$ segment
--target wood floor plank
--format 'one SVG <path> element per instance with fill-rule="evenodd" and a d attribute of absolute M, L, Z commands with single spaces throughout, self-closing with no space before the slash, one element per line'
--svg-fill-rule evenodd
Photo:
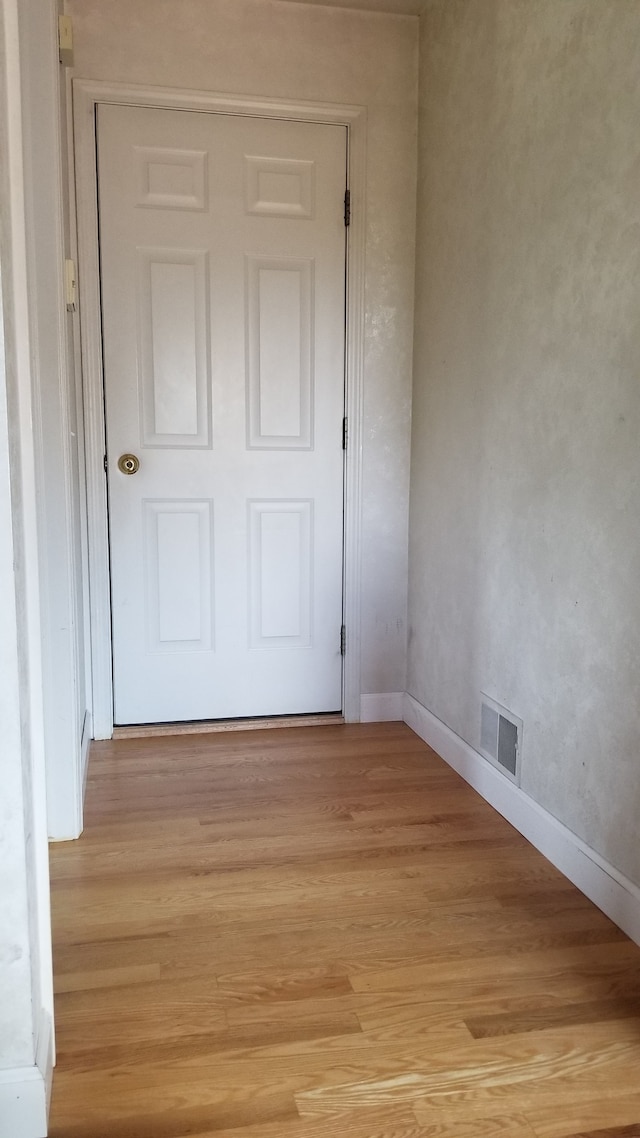
<path fill-rule="evenodd" d="M 205 984 L 201 979 L 164 985 L 152 983 L 61 992 L 56 999 L 56 1015 L 60 1051 L 69 1054 L 96 1046 L 105 1047 L 115 1043 L 133 1050 L 142 1043 L 155 1039 L 165 1040 L 224 1032 L 228 1026 L 214 977 Z M 99 1024 L 99 1033 L 93 1029 Z"/>
<path fill-rule="evenodd" d="M 638 1095 L 602 1095 L 597 1099 L 588 1098 L 588 1090 L 581 1095 L 569 1092 L 561 1093 L 534 1085 L 529 1106 L 524 1114 L 516 1115 L 507 1112 L 518 1096 L 511 1088 L 502 1088 L 492 1096 L 496 1119 L 517 1119 L 520 1124 L 526 1124 L 525 1134 L 530 1138 L 607 1138 L 610 1132 L 616 1138 L 640 1138 L 640 1128 L 637 1123 L 629 1123 L 629 1119 L 638 1117 Z M 491 1098 L 487 1095 L 484 1102 L 461 1098 L 448 1098 L 430 1102 L 421 1099 L 411 1108 L 426 1133 L 438 1134 L 444 1117 L 451 1136 L 483 1134 L 479 1128 L 487 1117 L 487 1112 L 491 1107 Z M 619 1118 L 621 1124 L 601 1128 L 600 1123 L 603 1118 L 612 1121 Z M 505 1137 L 511 1134 L 507 1128 Z"/>
<path fill-rule="evenodd" d="M 353 1034 L 347 1037 L 243 1049 L 238 1052 L 187 1055 L 174 1062 L 156 1060 L 136 1064 L 134 1081 L 127 1062 L 105 1072 L 74 1073 L 74 1083 L 86 1100 L 86 1110 L 95 1118 L 108 1108 L 120 1116 L 132 1115 L 149 1096 L 169 1109 L 181 1087 L 198 1107 L 267 1089 L 293 1095 L 302 1116 L 325 1117 L 337 1112 L 405 1104 L 431 1108 L 436 1114 L 464 1096 L 484 1118 L 502 1113 L 505 1102 L 512 1111 L 519 1095 L 521 1104 L 534 1102 L 542 1091 L 559 1095 L 556 1102 L 581 1094 L 591 1098 L 597 1089 L 605 1098 L 613 1085 L 621 1095 L 636 1091 L 640 1047 L 636 1035 L 618 1024 L 613 1043 L 601 1024 L 586 1037 L 570 1031 L 539 1034 L 538 1039 L 528 1036 L 508 1044 L 488 1040 L 480 1053 L 473 1041 L 466 1047 L 419 1046 L 411 1042 L 378 1048 L 375 1040 Z"/>
<path fill-rule="evenodd" d="M 231 1097 L 202 1106 L 183 1106 L 181 1101 L 185 1096 L 176 1096 L 175 1104 L 164 1105 L 156 1112 L 121 1115 L 113 1111 L 105 1111 L 103 1116 L 60 1123 L 54 1107 L 48 1138 L 183 1138 L 208 1134 L 218 1134 L 222 1130 L 231 1131 L 238 1137 L 244 1129 L 259 1123 L 276 1120 L 279 1126 L 298 1116 L 290 1096 L 267 1093 L 243 1096 L 241 1100 L 234 1101 Z"/>
<path fill-rule="evenodd" d="M 616 1127 L 608 1127 L 604 1129 L 592 1130 L 588 1132 L 583 1131 L 566 1137 L 569 1138 L 640 1138 L 640 1121 L 633 1124 Z"/>
<path fill-rule="evenodd" d="M 449 1122 L 445 1120 L 438 1123 L 428 1124 L 422 1127 L 423 1138 L 535 1138 L 535 1134 L 526 1118 L 522 1115 L 502 1115 L 486 1118 L 479 1117 L 472 1120 Z"/>
<path fill-rule="evenodd" d="M 528 1084 L 559 1080 L 566 1087 L 576 1084 L 592 1089 L 597 1085 L 607 1088 L 613 1079 L 626 1092 L 635 1087 L 640 1066 L 640 1034 L 634 1024 L 624 1021 L 612 1033 L 608 1025 L 592 1025 L 578 1034 L 572 1029 L 535 1033 L 506 1040 L 484 1040 L 449 1052 L 425 1053 L 415 1046 L 410 1056 L 386 1053 L 383 1073 L 369 1078 L 361 1069 L 356 1080 L 342 1084 L 330 1083 L 296 1093 L 296 1103 L 302 1115 L 316 1116 L 336 1111 L 392 1102 L 415 1103 L 424 1098 L 457 1094 L 477 1095 L 479 1102 L 495 1088 L 519 1086 L 526 1097 Z"/>
<path fill-rule="evenodd" d="M 437 1122 L 444 1114 L 454 1123 L 472 1121 L 479 1117 L 507 1114 L 517 1110 L 523 1112 L 538 1138 L 552 1136 L 556 1138 L 574 1138 L 576 1124 L 580 1129 L 590 1125 L 590 1119 L 606 1119 L 609 1123 L 619 1117 L 626 1123 L 634 1114 L 629 1112 L 629 1102 L 633 1103 L 634 1111 L 637 1101 L 637 1079 L 631 1087 L 632 1080 L 627 1072 L 620 1087 L 616 1084 L 614 1077 L 592 1086 L 588 1077 L 564 1077 L 559 1074 L 553 1079 L 479 1087 L 472 1091 L 458 1091 L 429 1095 L 415 1101 L 412 1106 L 418 1120 L 425 1126 Z"/>
<path fill-rule="evenodd" d="M 614 1094 L 604 1098 L 577 1100 L 568 1098 L 560 1107 L 556 1104 L 534 1104 L 527 1110 L 527 1119 L 532 1127 L 536 1138 L 640 1138 L 640 1088 L 637 1093 L 629 1095 Z"/>
<path fill-rule="evenodd" d="M 640 1123 L 637 1123 L 627 1126 L 608 1128 L 602 1130 L 586 1132 L 572 1136 L 572 1138 L 640 1138 Z"/>
<path fill-rule="evenodd" d="M 185 1061 L 207 1060 L 216 1055 L 232 1054 L 236 1057 L 254 1056 L 258 1053 L 273 1054 L 281 1047 L 301 1049 L 303 1043 L 314 1040 L 341 1039 L 343 1046 L 350 1035 L 362 1035 L 361 1026 L 355 1014 L 347 1012 L 317 1013 L 288 1017 L 271 1011 L 270 1016 L 258 1022 L 231 1023 L 196 1034 L 173 1034 L 160 1042 L 156 1036 L 135 1041 L 136 1062 L 143 1065 L 162 1064 L 168 1069 L 168 1065 Z M 66 1040 L 66 1050 L 60 1053 L 66 1064 L 72 1063 L 75 1074 L 110 1069 L 115 1070 L 127 1065 L 131 1051 L 131 1044 L 124 1035 L 113 1042 L 103 1036 L 93 1039 L 91 1047 L 84 1042 Z"/>
<path fill-rule="evenodd" d="M 640 1116 L 640 951 L 402 724 L 332 726 L 109 741 L 92 747 L 84 837 L 51 848 L 58 1061 L 52 1103 L 51 1138 L 448 1138 L 626 1138 Z"/>
<path fill-rule="evenodd" d="M 570 1024 L 584 1024 L 606 1020 L 618 1020 L 631 1017 L 637 1021 L 640 1030 L 640 1000 L 620 997 L 615 999 L 573 1003 L 551 1007 L 532 1009 L 527 1012 L 515 1012 L 472 1017 L 464 1020 L 473 1038 L 483 1038 L 505 1034 L 515 1034 Z"/>
<path fill-rule="evenodd" d="M 333 1114 L 330 1118 L 313 1121 L 297 1118 L 259 1124 L 240 1129 L 208 1131 L 206 1135 L 200 1135 L 199 1138 L 240 1138 L 429 1138 L 429 1132 L 421 1127 L 412 1111 L 401 1107 L 366 1112 Z M 531 1138 L 531 1130 L 525 1135 L 517 1135 L 513 1138 Z"/>
<path fill-rule="evenodd" d="M 131 965 L 127 965 L 83 971 L 77 969 L 65 972 L 57 969 L 54 984 L 55 994 L 60 995 L 65 993 L 115 987 L 128 987 L 133 984 L 160 980 L 161 968 L 159 964 L 154 962 Z"/>

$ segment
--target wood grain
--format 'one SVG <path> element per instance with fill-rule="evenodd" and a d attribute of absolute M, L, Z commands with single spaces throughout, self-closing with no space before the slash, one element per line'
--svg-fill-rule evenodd
<path fill-rule="evenodd" d="M 531 1009 L 527 1011 L 475 1017 L 465 1020 L 466 1025 L 475 1039 L 504 1034 L 515 1034 L 571 1024 L 577 1025 L 603 1021 L 630 1018 L 640 1020 L 640 1000 L 620 997 L 616 999 L 577 1003 Z"/>
<path fill-rule="evenodd" d="M 51 1115 L 51 1138 L 465 1138 L 640 1138 L 640 951 L 402 724 L 313 726 L 121 739 L 92 745 L 85 832 L 78 842 L 51 849 L 58 1056 Z"/>
<path fill-rule="evenodd" d="M 571 1138 L 640 1138 L 640 1123 L 636 1123 L 629 1126 L 615 1127 L 584 1132 L 571 1136 Z"/>
<path fill-rule="evenodd" d="M 640 1138 L 640 1091 L 627 1096 L 616 1094 L 613 1098 L 578 1100 L 569 1099 L 560 1111 L 555 1107 L 542 1104 L 529 1113 L 536 1134 L 543 1138 Z M 577 1124 L 580 1130 L 575 1130 Z"/>

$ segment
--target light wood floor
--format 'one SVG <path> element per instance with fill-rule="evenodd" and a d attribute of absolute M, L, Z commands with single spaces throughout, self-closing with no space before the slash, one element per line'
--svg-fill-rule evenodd
<path fill-rule="evenodd" d="M 640 951 L 402 724 L 383 724 L 127 740 L 93 745 L 84 837 L 52 849 L 58 1056 L 50 1133 L 53 1138 L 427 1138 L 640 1138 Z"/>

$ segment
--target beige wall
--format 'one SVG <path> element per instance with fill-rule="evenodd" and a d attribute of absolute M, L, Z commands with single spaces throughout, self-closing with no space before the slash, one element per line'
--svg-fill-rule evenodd
<path fill-rule="evenodd" d="M 640 86 L 638 82 L 639 3 L 633 0 L 428 0 L 421 25 L 420 172 L 410 567 L 409 692 L 477 748 L 481 689 L 524 720 L 523 790 L 639 884 L 640 755 L 640 372 Z"/>
<path fill-rule="evenodd" d="M 408 479 L 412 333 L 418 23 L 417 19 L 263 0 L 67 0 L 74 24 L 75 74 L 87 78 L 233 93 L 367 105 L 368 115 L 367 260 L 366 287 L 366 353 L 363 469 L 364 491 L 362 691 L 371 692 L 401 691 L 405 685 Z"/>

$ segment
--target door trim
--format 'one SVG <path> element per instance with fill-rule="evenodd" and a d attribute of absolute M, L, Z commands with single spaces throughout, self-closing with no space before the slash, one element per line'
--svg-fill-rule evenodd
<path fill-rule="evenodd" d="M 347 181 L 351 196 L 351 223 L 347 231 L 346 256 L 345 404 L 349 427 L 345 461 L 343 587 L 343 617 L 347 632 L 343 669 L 343 716 L 348 723 L 360 721 L 360 660 L 361 626 L 360 600 L 362 501 L 362 422 L 364 382 L 366 127 L 366 109 L 360 106 L 266 99 L 155 87 L 125 85 L 73 79 L 73 91 L 77 229 L 87 491 L 89 582 L 89 620 L 91 636 L 91 690 L 94 739 L 111 738 L 113 731 L 113 703 L 109 551 L 106 478 L 104 468 L 105 443 L 97 200 L 96 108 L 99 102 L 314 122 L 346 126 L 348 134 Z"/>

